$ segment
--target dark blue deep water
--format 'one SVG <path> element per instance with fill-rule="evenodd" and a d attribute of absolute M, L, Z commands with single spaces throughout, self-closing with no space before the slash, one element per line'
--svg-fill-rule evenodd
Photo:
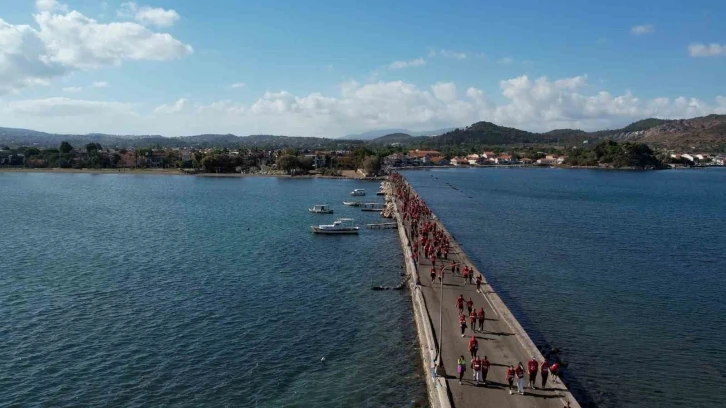
<path fill-rule="evenodd" d="M 370 291 L 372 284 L 394 285 L 400 283 L 402 256 L 396 232 L 364 230 L 359 236 L 314 236 L 308 226 L 332 221 L 335 217 L 352 216 L 362 223 L 380 221 L 380 216 L 341 205 L 353 188 L 377 189 L 377 184 L 352 181 L 257 178 L 226 179 L 177 176 L 0 173 L 0 406 L 95 407 L 99 406 L 320 407 L 361 406 L 411 406 L 426 399 L 408 293 Z M 316 203 L 330 203 L 336 215 L 310 215 L 306 208 Z"/>
<path fill-rule="evenodd" d="M 726 190 L 726 169 L 641 172 L 541 169 L 450 169 L 406 172 L 405 176 L 425 199 L 507 303 L 538 345 L 560 348 L 578 387 L 601 407 L 726 407 Z"/>

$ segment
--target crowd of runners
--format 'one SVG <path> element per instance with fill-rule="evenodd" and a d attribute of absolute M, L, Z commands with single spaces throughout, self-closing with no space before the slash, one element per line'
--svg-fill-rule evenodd
<path fill-rule="evenodd" d="M 476 291 L 480 292 L 483 279 L 482 275 L 476 273 L 472 267 L 460 264 L 454 259 L 449 260 L 450 243 L 447 234 L 441 229 L 423 200 L 415 193 L 399 174 L 390 175 L 394 195 L 400 204 L 404 223 L 409 225 L 407 232 L 413 260 L 419 273 L 422 257 L 431 263 L 429 271 L 432 284 L 443 285 L 444 273 L 447 269 L 452 276 L 461 276 L 466 284 L 476 284 Z M 461 385 L 467 370 L 471 369 L 473 382 L 477 385 L 488 385 L 489 372 L 491 363 L 486 355 L 480 357 L 478 340 L 476 336 L 477 332 L 484 332 L 486 313 L 483 306 L 476 309 L 473 298 L 466 299 L 462 294 L 455 299 L 454 307 L 458 310 L 458 323 L 462 338 L 466 337 L 468 327 L 471 331 L 471 337 L 464 343 L 468 346 L 469 362 L 462 354 L 457 360 L 457 373 Z M 552 382 L 558 382 L 560 367 L 558 363 L 550 364 L 546 359 L 540 362 L 533 356 L 524 366 L 521 361 L 515 366 L 509 364 L 504 379 L 511 395 L 515 391 L 523 396 L 525 388 L 537 389 L 537 377 L 539 376 L 540 389 L 546 389 L 548 379 L 552 376 Z"/>

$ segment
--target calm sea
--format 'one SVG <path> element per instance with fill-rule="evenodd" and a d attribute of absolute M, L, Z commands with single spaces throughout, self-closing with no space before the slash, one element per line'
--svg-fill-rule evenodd
<path fill-rule="evenodd" d="M 726 169 L 642 172 L 541 169 L 452 169 L 408 172 L 404 175 L 425 199 L 507 303 L 538 345 L 560 348 L 578 388 L 600 407 L 726 407 L 726 210 Z"/>
<path fill-rule="evenodd" d="M 402 258 L 396 232 L 365 230 L 358 236 L 315 236 L 308 226 L 332 221 L 337 217 L 352 216 L 362 223 L 380 221 L 380 216 L 341 205 L 354 187 L 376 191 L 378 184 L 353 181 L 258 178 L 227 179 L 174 176 L 0 173 L 0 405 L 65 407 L 100 406 L 225 406 L 270 407 L 411 406 L 426 399 L 408 294 L 394 291 L 374 292 L 371 285 L 397 285 L 400 281 Z M 317 203 L 332 204 L 335 215 L 310 215 L 306 208 Z"/>

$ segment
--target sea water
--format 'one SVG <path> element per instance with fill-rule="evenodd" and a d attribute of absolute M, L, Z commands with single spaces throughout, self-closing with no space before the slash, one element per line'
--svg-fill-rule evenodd
<path fill-rule="evenodd" d="M 726 169 L 651 171 L 647 172 L 547 169 L 454 169 L 404 172 L 405 177 L 426 201 L 501 296 L 539 347 L 561 349 L 561 357 L 570 362 L 566 372 L 573 381 L 571 388 L 585 401 L 601 407 L 726 407 L 726 206 Z"/>
<path fill-rule="evenodd" d="M 402 255 L 395 230 L 362 230 L 359 236 L 321 236 L 310 233 L 310 225 L 330 223 L 337 217 L 352 217 L 362 224 L 381 221 L 380 215 L 341 205 L 355 187 L 374 193 L 378 184 L 362 181 L 271 178 L 216 178 L 177 176 L 0 173 L 0 405 L 70 407 L 89 406 L 340 407 L 412 406 L 425 403 L 426 397 L 409 296 L 405 291 L 371 291 L 373 285 L 395 286 L 401 282 Z M 306 209 L 316 204 L 331 204 L 334 215 L 310 214 Z"/>

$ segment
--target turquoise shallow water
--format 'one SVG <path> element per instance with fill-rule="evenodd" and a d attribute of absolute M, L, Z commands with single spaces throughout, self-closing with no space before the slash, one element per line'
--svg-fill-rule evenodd
<path fill-rule="evenodd" d="M 379 216 L 341 205 L 353 188 L 377 189 L 377 183 L 331 180 L 298 180 L 267 178 L 224 179 L 172 176 L 0 173 L 0 353 L 0 405 L 69 407 L 88 406 L 250 406 L 273 407 L 410 406 L 425 399 L 409 297 L 407 293 L 370 291 L 373 284 L 396 285 L 400 280 L 401 252 L 395 231 L 364 231 L 358 236 L 314 236 L 308 225 L 332 221 L 335 217 L 352 216 L 362 223 L 379 221 Z M 310 215 L 305 208 L 317 203 L 330 203 L 336 215 Z"/>
<path fill-rule="evenodd" d="M 599 407 L 709 407 L 726 406 L 726 266 L 726 169 L 649 172 L 618 172 L 546 169 L 454 169 L 404 172 L 405 177 L 425 199 L 500 294 L 538 345 L 562 348 L 576 391 Z"/>

